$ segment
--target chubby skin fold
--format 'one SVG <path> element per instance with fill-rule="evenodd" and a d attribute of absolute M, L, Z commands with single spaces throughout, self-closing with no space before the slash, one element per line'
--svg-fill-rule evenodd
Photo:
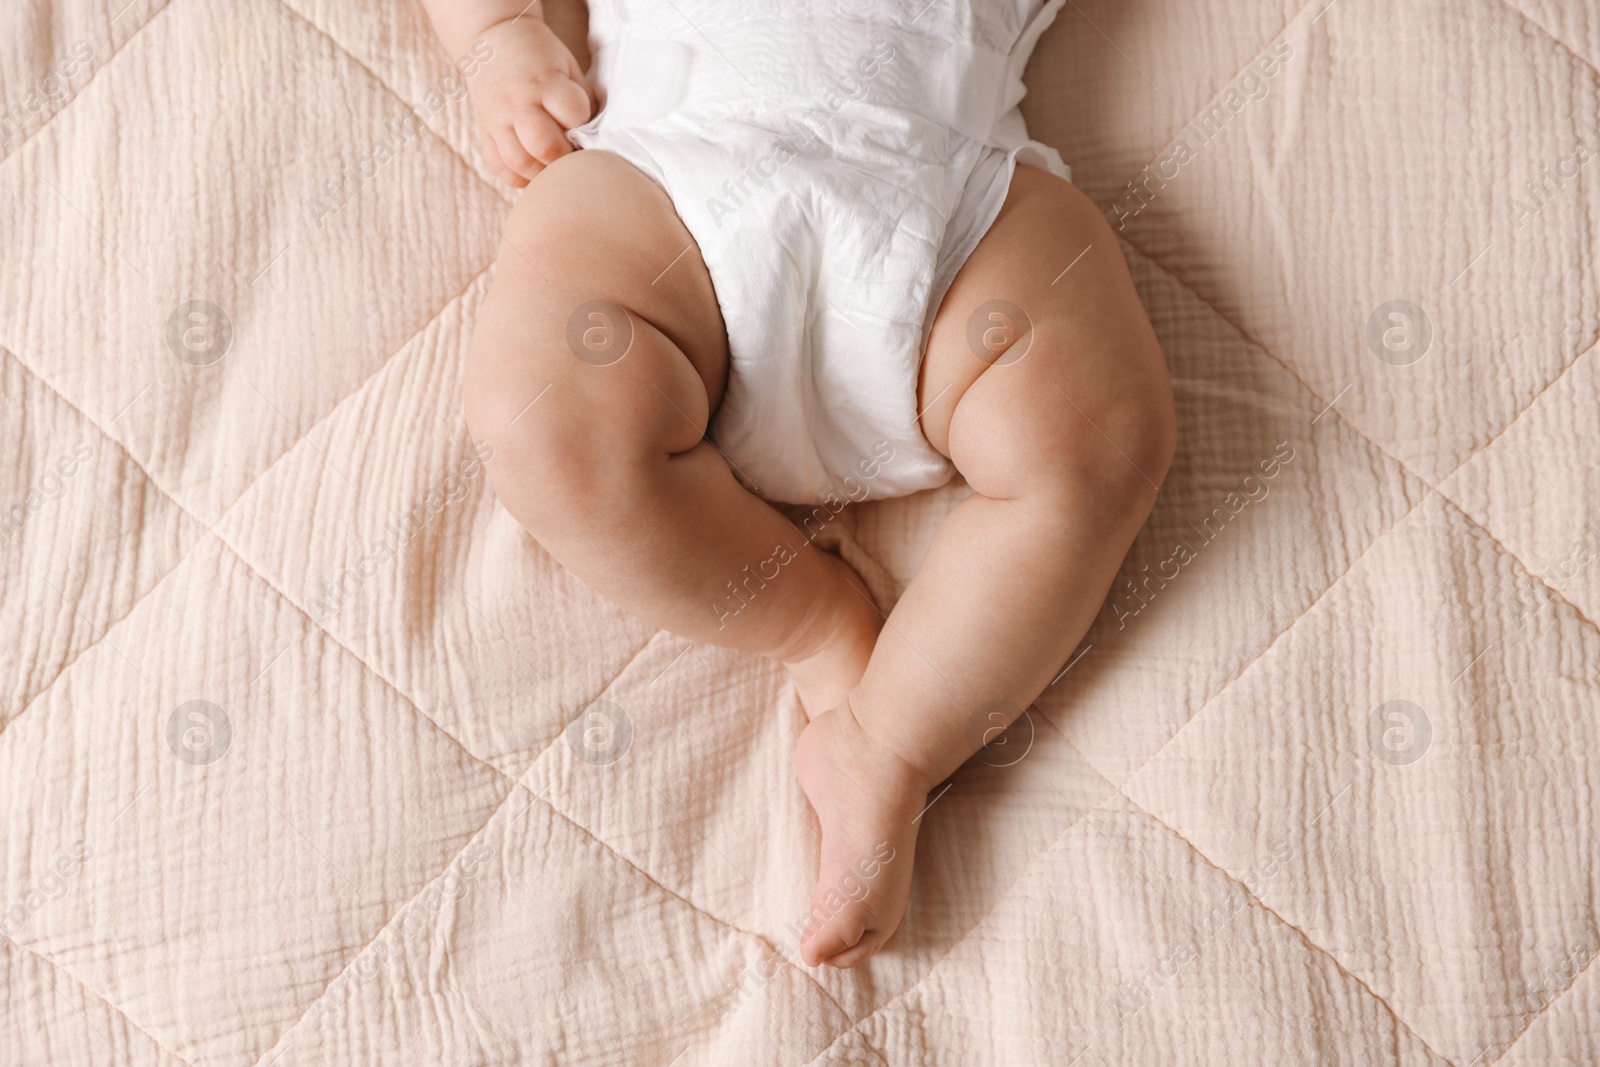
<path fill-rule="evenodd" d="M 581 88 L 571 56 L 530 8 L 429 0 L 444 45 L 462 55 L 479 36 L 495 42 L 496 56 L 518 56 L 520 90 L 473 79 L 478 121 L 509 175 L 534 180 L 509 215 L 494 284 L 481 309 L 466 370 L 465 405 L 472 436 L 496 449 L 489 476 L 503 505 L 558 562 L 641 619 L 694 640 L 761 653 L 789 670 L 809 721 L 796 743 L 796 774 L 822 828 L 819 867 L 799 950 L 807 965 L 854 966 L 878 951 L 896 930 L 908 901 L 917 835 L 931 791 L 977 749 L 984 731 L 971 728 L 1000 705 L 1021 712 L 1046 686 L 1086 632 L 1166 473 L 1174 446 L 1173 408 L 1165 364 L 1108 224 L 1075 187 L 1041 170 L 1018 166 L 1000 215 L 953 282 L 936 315 L 917 387 L 924 434 L 975 490 L 945 518 L 911 584 L 886 618 L 857 574 L 743 487 L 705 433 L 728 380 L 728 344 L 710 277 L 693 241 L 662 190 L 624 160 L 602 151 L 557 151 L 517 109 L 534 108 L 563 130 L 589 117 L 569 88 Z M 729 621 L 709 608 L 727 597 L 727 583 L 783 548 L 783 565 Z M 576 312 L 578 337 L 590 326 L 627 339 L 617 358 L 589 359 L 569 339 Z M 509 129 L 523 154 L 501 142 Z"/>

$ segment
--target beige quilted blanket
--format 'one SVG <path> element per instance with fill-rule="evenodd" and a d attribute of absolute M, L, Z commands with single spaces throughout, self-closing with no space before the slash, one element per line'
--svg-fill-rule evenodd
<path fill-rule="evenodd" d="M 1025 722 L 962 770 L 926 815 L 912 908 L 888 951 L 857 972 L 809 971 L 787 959 L 814 865 L 815 830 L 789 764 L 802 713 L 780 675 L 759 661 L 651 631 L 566 576 L 494 503 L 459 412 L 462 358 L 512 193 L 487 177 L 459 83 L 413 3 L 339 0 L 7 0 L 0 31 L 0 1065 L 601 1064 L 1596 1064 L 1600 1055 L 1600 271 L 1600 9 L 1590 0 L 1080 0 L 1067 6 L 1031 65 L 1027 116 L 1111 217 L 1174 372 L 1182 437 L 1175 467 L 1099 621 Z M 958 488 L 852 510 L 834 529 L 886 600 L 902 585 Z M 576 759 L 588 730 L 611 731 L 613 762 Z"/>

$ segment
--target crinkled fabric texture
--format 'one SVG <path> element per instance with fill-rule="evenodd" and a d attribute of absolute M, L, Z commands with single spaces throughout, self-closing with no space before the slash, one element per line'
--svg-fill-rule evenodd
<path fill-rule="evenodd" d="M 899 496 L 943 485 L 954 469 L 923 437 L 918 420 L 917 377 L 932 318 L 948 285 L 1000 209 L 1017 157 L 1070 177 L 1055 150 L 1028 140 L 1017 105 L 1023 94 L 1022 74 L 1035 42 L 1063 3 L 915 4 L 898 0 L 845 5 L 819 0 L 763 6 L 725 0 L 698 0 L 671 7 L 649 0 L 603 0 L 592 7 L 590 29 L 595 48 L 594 82 L 605 107 L 573 137 L 582 146 L 616 152 L 662 184 L 697 244 L 713 280 L 728 336 L 731 373 L 710 435 L 747 486 L 769 500 L 800 504 Z"/>
<path fill-rule="evenodd" d="M 0 679 L 0 1064 L 577 1064 L 1493 1064 L 1550 1067 L 1600 1062 L 1600 782 L 1600 479 L 1597 474 L 1600 19 L 1589 4 L 1429 0 L 1135 5 L 1077 0 L 1043 36 L 1028 71 L 1027 131 L 1072 162 L 1075 181 L 1106 210 L 1174 372 L 1179 454 L 1109 600 L 1071 664 L 999 747 L 971 761 L 924 815 L 910 910 L 887 950 L 857 971 L 808 970 L 789 961 L 818 839 L 790 763 L 804 714 L 770 664 L 650 630 L 565 575 L 494 502 L 459 411 L 462 360 L 512 199 L 484 169 L 470 115 L 417 7 L 309 0 L 21 3 L 0 16 Z M 964 487 L 848 507 L 825 530 L 889 605 Z"/>

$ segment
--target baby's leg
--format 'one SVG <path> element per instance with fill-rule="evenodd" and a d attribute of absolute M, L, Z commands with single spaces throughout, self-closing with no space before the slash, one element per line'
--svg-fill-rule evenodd
<path fill-rule="evenodd" d="M 849 566 L 814 547 L 780 513 L 742 488 L 704 432 L 725 385 L 728 357 L 724 327 L 706 265 L 663 191 L 615 154 L 586 150 L 560 159 L 524 191 L 509 218 L 493 284 L 473 334 L 464 403 L 471 432 L 496 450 L 486 467 L 501 502 L 552 556 L 592 587 L 647 621 L 699 641 L 764 653 L 789 665 L 810 713 L 839 704 L 863 672 L 882 618 Z"/>
<path fill-rule="evenodd" d="M 1005 701 L 1019 712 L 1037 697 L 1072 652 L 1100 608 L 1126 551 L 1150 510 L 1174 448 L 1173 409 L 1165 364 L 1112 232 L 1092 203 L 1072 186 L 1041 170 L 1019 166 L 1000 216 L 958 276 L 936 315 L 920 386 L 924 433 L 957 467 L 976 492 L 953 510 L 938 531 L 914 580 L 887 620 L 864 677 L 846 703 L 811 722 L 801 739 L 796 766 L 823 828 L 822 861 L 804 957 L 849 966 L 871 954 L 895 931 L 907 899 L 918 816 L 929 790 L 974 753 L 973 717 L 990 702 Z M 1016 340 L 1025 352 L 992 350 L 981 360 L 969 344 L 969 321 L 981 315 L 990 341 Z M 857 862 L 894 849 L 892 861 L 866 865 L 874 873 L 864 900 L 841 899 L 837 887 L 862 885 Z M 1008 301 L 1031 319 L 1031 335 L 989 315 L 991 301 Z"/>

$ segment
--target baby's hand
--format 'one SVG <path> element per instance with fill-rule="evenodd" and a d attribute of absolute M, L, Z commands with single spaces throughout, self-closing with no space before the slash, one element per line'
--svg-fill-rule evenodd
<path fill-rule="evenodd" d="M 593 103 L 575 57 L 540 18 L 531 14 L 495 23 L 480 35 L 494 51 L 470 85 L 470 96 L 489 165 L 509 184 L 520 188 L 557 159 L 574 150 L 565 132 L 589 120 Z"/>

